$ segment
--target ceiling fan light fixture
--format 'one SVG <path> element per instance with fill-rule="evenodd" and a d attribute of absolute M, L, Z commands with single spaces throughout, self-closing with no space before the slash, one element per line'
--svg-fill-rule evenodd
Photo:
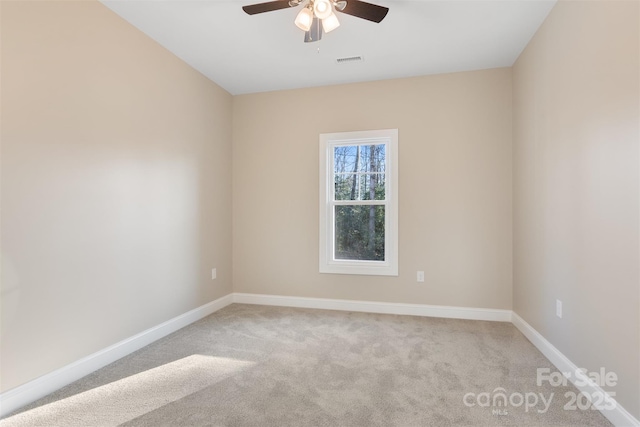
<path fill-rule="evenodd" d="M 346 8 L 347 4 L 347 1 L 341 0 L 343 1 L 336 1 L 334 2 L 334 6 L 337 10 L 342 11 Z"/>
<path fill-rule="evenodd" d="M 333 12 L 331 2 L 328 0 L 315 0 L 313 3 L 313 9 L 316 16 L 320 19 L 324 19 L 329 17 Z"/>
<path fill-rule="evenodd" d="M 328 17 L 322 20 L 323 29 L 325 33 L 329 33 L 341 25 L 335 13 L 331 13 Z"/>
<path fill-rule="evenodd" d="M 306 32 L 310 30 L 312 24 L 313 18 L 313 11 L 305 6 L 298 14 L 295 20 L 295 25 L 302 30 Z"/>

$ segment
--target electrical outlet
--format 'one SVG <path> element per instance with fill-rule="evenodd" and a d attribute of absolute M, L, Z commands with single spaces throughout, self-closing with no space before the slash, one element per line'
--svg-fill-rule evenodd
<path fill-rule="evenodd" d="M 213 268 L 211 273 L 212 279 L 212 280 L 216 279 L 217 275 L 217 269 L 215 268 Z"/>
<path fill-rule="evenodd" d="M 417 271 L 417 282 L 424 282 L 425 280 L 424 271 Z"/>
<path fill-rule="evenodd" d="M 562 301 L 557 299 L 556 302 L 556 315 L 558 318 L 562 318 Z"/>

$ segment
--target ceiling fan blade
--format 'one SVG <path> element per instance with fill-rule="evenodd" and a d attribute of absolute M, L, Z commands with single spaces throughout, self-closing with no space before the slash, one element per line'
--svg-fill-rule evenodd
<path fill-rule="evenodd" d="M 389 9 L 385 7 L 357 0 L 348 0 L 345 8 L 337 11 L 377 23 L 382 21 L 388 13 Z"/>
<path fill-rule="evenodd" d="M 291 7 L 297 6 L 297 4 L 292 4 L 287 0 L 277 0 L 268 2 L 250 5 L 244 6 L 242 8 L 247 14 L 252 15 L 267 12 L 283 9 Z"/>

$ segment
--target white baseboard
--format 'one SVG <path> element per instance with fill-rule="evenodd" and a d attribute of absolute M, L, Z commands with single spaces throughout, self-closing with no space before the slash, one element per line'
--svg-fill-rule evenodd
<path fill-rule="evenodd" d="M 569 359 L 556 348 L 537 331 L 517 314 L 513 312 L 512 317 L 512 322 L 532 343 L 539 350 L 556 366 L 560 372 L 571 372 L 573 375 L 568 379 L 581 391 L 589 396 L 602 395 L 606 392 L 599 385 L 592 381 L 588 384 L 575 384 L 576 376 L 574 373 L 580 368 Z M 640 427 L 640 422 L 620 405 L 617 401 L 614 409 L 600 411 L 614 426 L 621 427 Z"/>
<path fill-rule="evenodd" d="M 232 293 L 153 327 L 61 368 L 48 374 L 42 376 L 25 384 L 0 394 L 0 418 L 81 378 L 89 374 L 182 328 L 227 306 L 233 302 Z"/>
<path fill-rule="evenodd" d="M 233 303 L 265 305 L 346 311 L 419 316 L 476 320 L 511 322 L 511 310 L 476 308 L 397 303 L 314 298 L 281 296 L 243 293 L 233 293 Z"/>

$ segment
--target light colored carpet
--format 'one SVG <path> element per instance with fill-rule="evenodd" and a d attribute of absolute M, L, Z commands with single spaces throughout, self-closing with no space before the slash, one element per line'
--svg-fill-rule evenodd
<path fill-rule="evenodd" d="M 541 387 L 536 384 L 536 368 L 555 368 L 512 324 L 504 323 L 286 308 L 234 304 L 114 363 L 46 397 L 0 421 L 0 426 L 242 426 L 491 426 L 598 426 L 611 425 L 597 410 L 565 410 L 566 392 L 578 392 L 574 387 L 551 387 L 546 381 Z M 493 405 L 493 398 L 504 389 L 508 406 Z M 519 395 L 530 401 L 530 408 L 520 401 Z M 547 411 L 541 397 L 551 402 Z M 540 397 L 534 407 L 533 393 Z"/>

